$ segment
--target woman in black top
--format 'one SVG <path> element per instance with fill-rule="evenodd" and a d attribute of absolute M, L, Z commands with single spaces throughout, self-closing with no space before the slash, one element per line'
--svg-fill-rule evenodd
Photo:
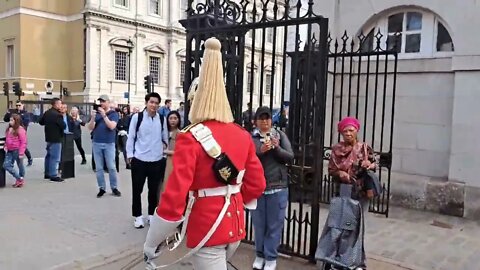
<path fill-rule="evenodd" d="M 70 111 L 71 121 L 72 121 L 72 125 L 71 125 L 73 130 L 71 132 L 73 133 L 74 139 L 76 146 L 82 157 L 82 161 L 81 163 L 82 165 L 86 164 L 85 152 L 82 146 L 81 126 L 85 126 L 85 122 L 82 121 L 80 115 L 79 116 L 79 111 L 77 107 L 73 107 Z"/>
<path fill-rule="evenodd" d="M 130 116 L 130 110 L 129 106 L 125 106 L 120 113 L 120 118 L 117 124 L 117 130 L 118 134 L 117 139 L 117 144 L 120 151 L 122 151 L 126 165 L 126 168 L 129 170 L 130 166 L 127 161 L 126 149 L 126 145 L 128 137 L 128 133 L 130 122 L 131 117 Z"/>

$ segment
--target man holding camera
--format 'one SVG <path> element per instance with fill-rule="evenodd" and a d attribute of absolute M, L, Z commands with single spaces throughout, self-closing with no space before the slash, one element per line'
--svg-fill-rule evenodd
<path fill-rule="evenodd" d="M 94 161 L 97 165 L 95 170 L 99 189 L 97 196 L 98 199 L 106 193 L 106 186 L 104 172 L 104 167 L 100 165 L 103 164 L 105 159 L 109 175 L 110 185 L 113 195 L 119 197 L 121 194 L 117 187 L 117 176 L 115 168 L 115 150 L 116 126 L 120 115 L 110 108 L 110 99 L 108 95 L 102 95 L 98 98 L 91 115 L 91 119 L 87 126 L 92 132 L 92 141 Z"/>

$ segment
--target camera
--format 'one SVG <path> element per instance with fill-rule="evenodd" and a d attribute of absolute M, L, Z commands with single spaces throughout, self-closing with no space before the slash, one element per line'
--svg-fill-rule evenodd
<path fill-rule="evenodd" d="M 96 100 L 95 100 L 93 104 L 93 110 L 94 110 L 98 112 L 98 110 L 100 107 L 100 101 Z"/>

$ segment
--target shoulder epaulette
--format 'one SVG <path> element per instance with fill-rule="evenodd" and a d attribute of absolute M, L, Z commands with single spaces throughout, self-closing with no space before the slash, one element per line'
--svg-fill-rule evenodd
<path fill-rule="evenodd" d="M 187 126 L 180 131 L 182 133 L 186 133 L 190 131 L 190 129 L 197 125 L 199 123 L 195 123 L 191 124 Z"/>

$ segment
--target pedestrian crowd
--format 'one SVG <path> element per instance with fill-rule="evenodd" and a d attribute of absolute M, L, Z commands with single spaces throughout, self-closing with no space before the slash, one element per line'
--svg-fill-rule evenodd
<path fill-rule="evenodd" d="M 253 111 L 251 103 L 242 115 L 242 128 L 234 123 L 223 80 L 223 68 L 221 64 L 220 43 L 215 39 L 209 39 L 205 45 L 204 62 L 197 85 L 189 93 L 191 108 L 187 119 L 184 114 L 184 103 L 180 102 L 178 110 L 172 110 L 172 100 L 166 99 L 163 106 L 161 96 L 155 92 L 145 95 L 145 109 L 120 107 L 107 94 L 100 95 L 95 102 L 88 121 L 83 121 L 78 107 L 69 108 L 58 98 L 51 99 L 51 108 L 42 115 L 35 114 L 35 120 L 44 127 L 46 150 L 44 165 L 44 177 L 54 182 L 63 182 L 59 166 L 66 137 L 71 137 L 81 156 L 83 165 L 87 163 L 82 143 L 82 126 L 90 131 L 92 143 L 92 167 L 95 172 L 98 187 L 97 198 L 103 197 L 108 191 L 104 173 L 108 174 L 110 190 L 114 196 L 121 196 L 117 175 L 120 152 L 131 174 L 132 194 L 131 212 L 134 228 L 143 229 L 146 223 L 150 226 L 144 248 L 145 261 L 151 266 L 165 242 L 169 249 L 174 249 L 185 236 L 191 250 L 186 256 L 192 255 L 195 270 L 223 270 L 245 235 L 245 210 L 251 213 L 255 244 L 255 258 L 252 269 L 277 270 L 278 249 L 282 240 L 286 211 L 289 201 L 289 166 L 295 158 L 291 143 L 285 131 L 288 127 L 288 108 L 283 108 L 275 113 L 268 107 L 262 106 Z M 328 171 L 337 184 L 334 193 L 339 199 L 332 199 L 330 215 L 319 240 L 316 258 L 324 263 L 324 269 L 343 267 L 350 269 L 366 269 L 363 237 L 364 215 L 368 206 L 368 201 L 380 193 L 375 175 L 376 163 L 372 148 L 356 138 L 361 124 L 356 118 L 348 117 L 338 123 L 338 130 L 344 140 L 333 146 Z M 8 111 L 3 120 L 9 124 L 5 132 L 5 160 L 3 166 L 15 179 L 14 187 L 19 188 L 25 184 L 25 171 L 23 160 L 27 157 L 27 167 L 34 162 L 27 147 L 27 132 L 30 118 L 19 100 L 15 110 Z M 147 182 L 148 211 L 145 217 L 142 211 L 142 194 Z M 353 224 L 358 227 L 333 226 L 334 222 Z M 348 214 L 338 216 L 338 209 Z"/>

